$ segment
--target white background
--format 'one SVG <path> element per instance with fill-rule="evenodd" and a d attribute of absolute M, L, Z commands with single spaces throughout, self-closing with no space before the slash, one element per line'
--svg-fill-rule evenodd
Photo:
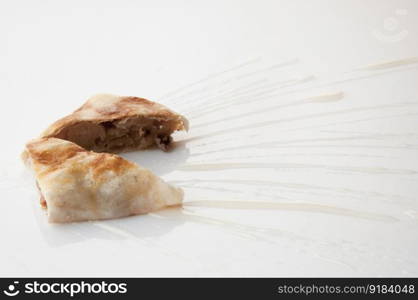
<path fill-rule="evenodd" d="M 2 132 L 0 182 L 0 276 L 418 276 L 418 69 L 418 5 L 416 1 L 47 1 L 4 1 L 0 1 L 0 88 L 2 108 Z M 153 150 L 123 155 L 149 168 L 168 181 L 184 188 L 186 195 L 184 208 L 116 220 L 51 226 L 39 206 L 33 178 L 22 166 L 19 156 L 25 142 L 35 137 L 52 122 L 76 109 L 90 96 L 100 92 L 146 97 L 165 104 L 189 118 L 192 129 L 188 134 L 176 134 L 177 148 L 171 154 Z"/>

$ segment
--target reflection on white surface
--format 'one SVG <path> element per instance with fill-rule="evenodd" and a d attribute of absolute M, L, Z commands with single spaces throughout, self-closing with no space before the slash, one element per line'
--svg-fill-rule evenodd
<path fill-rule="evenodd" d="M 81 27 L 72 28 L 70 32 L 80 34 L 80 39 L 93 40 L 103 53 L 80 53 L 79 58 L 89 71 L 73 70 L 71 62 L 62 61 L 68 72 L 60 73 L 61 79 L 42 73 L 53 84 L 29 91 L 20 89 L 20 85 L 42 84 L 39 80 L 0 74 L 0 80 L 10 83 L 7 87 L 9 103 L 17 103 L 3 119 L 5 128 L 15 123 L 16 115 L 23 116 L 14 131 L 6 133 L 10 142 L 3 150 L 0 178 L 0 226 L 5 242 L 2 246 L 0 260 L 1 276 L 398 276 L 417 276 L 418 184 L 418 69 L 416 24 L 405 22 L 409 34 L 397 44 L 387 44 L 371 35 L 369 29 L 385 18 L 386 12 L 370 4 L 343 4 L 344 11 L 327 1 L 319 1 L 314 5 L 288 1 L 256 5 L 242 1 L 239 6 L 216 3 L 204 8 L 190 4 L 165 8 L 137 6 L 152 15 L 161 14 L 170 20 L 176 30 L 169 28 L 136 26 L 130 18 L 137 8 L 104 7 L 103 20 L 95 18 L 122 45 L 129 44 L 135 51 L 108 43 L 107 36 L 85 34 Z M 159 101 L 190 119 L 191 132 L 175 134 L 176 148 L 167 153 L 155 149 L 121 154 L 126 158 L 144 166 L 186 191 L 184 208 L 170 209 L 152 214 L 115 220 L 59 225 L 48 224 L 41 209 L 33 182 L 15 157 L 25 140 L 36 135 L 52 121 L 78 107 L 89 94 L 103 91 L 141 96 Z M 109 12 L 122 13 L 119 23 L 106 28 Z M 73 19 L 73 15 L 51 22 L 65 28 Z M 173 53 L 161 50 L 167 43 L 155 37 L 162 36 L 169 40 Z M 24 74 L 25 65 L 5 65 L 12 74 L 15 67 Z M 187 9 L 182 22 L 170 18 L 173 12 L 180 14 Z M 74 12 L 81 23 L 92 22 L 80 12 Z M 406 19 L 413 14 L 414 2 L 408 2 Z M 27 37 L 27 29 L 18 27 L 17 32 L 19 38 Z M 22 45 L 10 36 L 10 50 Z M 12 61 L 17 61 L 19 52 L 6 52 Z M 70 48 L 81 44 L 72 33 Z M 33 50 L 45 60 L 41 45 Z M 103 60 L 94 60 L 104 54 L 114 58 Z M 51 17 L 59 13 L 58 8 L 51 7 Z M 47 52 L 49 59 L 56 60 L 55 52 Z M 195 54 L 190 43 L 190 36 L 194 36 Z M 129 24 L 135 39 L 125 31 Z M 39 67 L 36 60 L 30 60 L 32 68 Z M 44 21 L 37 25 L 41 29 L 50 23 Z M 106 72 L 101 68 L 104 60 L 108 63 Z M 58 44 L 58 49 L 65 54 L 70 54 Z M 138 43 L 138 36 L 148 43 Z M 216 14 L 218 23 L 211 22 Z M 198 14 L 199 22 L 191 17 Z"/>

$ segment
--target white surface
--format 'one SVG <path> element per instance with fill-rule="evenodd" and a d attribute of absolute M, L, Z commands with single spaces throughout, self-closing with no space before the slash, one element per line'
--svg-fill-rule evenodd
<path fill-rule="evenodd" d="M 414 58 L 418 52 L 418 5 L 415 1 L 0 1 L 0 77 L 2 109 L 1 127 L 3 136 L 0 177 L 0 225 L 1 235 L 0 276 L 418 276 L 418 174 L 418 62 Z M 36 136 L 52 122 L 77 108 L 89 96 L 98 92 L 143 96 L 161 102 L 186 115 L 191 121 L 191 132 L 174 137 L 180 142 L 173 153 L 147 151 L 123 155 L 148 167 L 168 181 L 183 187 L 187 196 L 184 208 L 118 220 L 57 226 L 47 224 L 44 213 L 38 206 L 38 198 L 33 179 L 17 158 L 25 142 Z"/>

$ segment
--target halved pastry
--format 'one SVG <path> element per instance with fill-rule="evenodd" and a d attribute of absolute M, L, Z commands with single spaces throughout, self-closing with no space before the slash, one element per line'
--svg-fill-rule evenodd
<path fill-rule="evenodd" d="M 54 137 L 71 141 L 81 146 L 86 149 L 98 152 L 117 152 L 130 150 L 143 149 L 156 145 L 163 150 L 167 150 L 172 140 L 171 134 L 175 131 L 180 130 L 188 130 L 188 122 L 186 118 L 170 110 L 162 105 L 142 98 L 134 97 L 126 97 L 107 94 L 99 94 L 88 99 L 87 102 L 71 114 L 59 120 L 53 124 L 43 133 L 41 137 Z"/>
<path fill-rule="evenodd" d="M 146 213 L 170 206 L 181 205 L 183 197 L 183 191 L 164 182 L 150 171 L 113 154 L 105 153 L 97 153 L 86 150 L 71 142 L 55 138 L 41 138 L 28 143 L 22 155 L 24 162 L 34 171 L 37 183 L 41 196 L 41 205 L 47 209 L 49 222 L 60 223 L 91 220 L 108 219 Z"/>

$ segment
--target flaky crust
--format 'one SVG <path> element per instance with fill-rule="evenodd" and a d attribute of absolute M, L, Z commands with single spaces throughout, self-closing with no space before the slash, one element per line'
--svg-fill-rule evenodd
<path fill-rule="evenodd" d="M 55 138 L 42 138 L 31 141 L 27 144 L 22 157 L 28 167 L 34 171 L 37 183 L 43 199 L 46 203 L 49 221 L 61 223 L 79 221 L 116 218 L 126 216 L 146 213 L 160 209 L 167 206 L 172 206 L 181 204 L 183 196 L 183 191 L 164 182 L 150 171 L 113 154 L 88 151 L 71 142 Z"/>
<path fill-rule="evenodd" d="M 169 121 L 169 120 L 176 121 L 177 125 L 176 130 L 188 130 L 188 120 L 184 117 L 174 112 L 162 105 L 143 98 L 124 96 L 120 96 L 108 94 L 98 94 L 88 99 L 86 103 L 69 115 L 57 121 L 50 126 L 42 133 L 41 137 L 56 137 L 64 129 L 79 122 L 86 121 L 98 123 L 133 117 L 142 117 L 150 119 Z"/>

